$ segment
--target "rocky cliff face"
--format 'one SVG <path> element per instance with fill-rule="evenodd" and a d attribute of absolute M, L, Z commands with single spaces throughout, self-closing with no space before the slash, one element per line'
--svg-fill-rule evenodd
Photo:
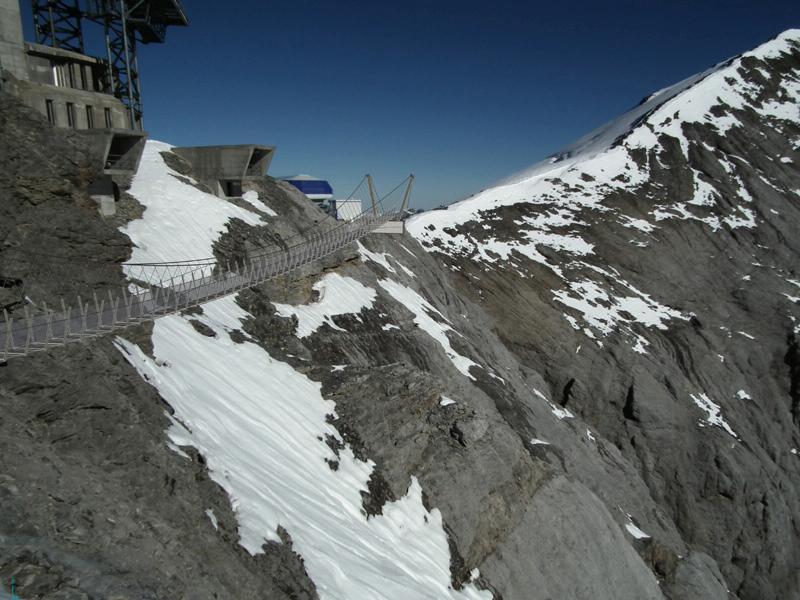
<path fill-rule="evenodd" d="M 645 99 L 638 107 L 551 160 L 443 211 L 421 216 L 410 223 L 410 232 L 452 269 L 460 294 L 482 306 L 503 343 L 523 365 L 543 375 L 549 401 L 576 417 L 565 421 L 577 434 L 586 433 L 607 466 L 589 465 L 586 458 L 564 460 L 567 474 L 573 474 L 612 508 L 618 507 L 651 536 L 640 551 L 668 583 L 714 558 L 731 592 L 745 598 L 790 596 L 797 593 L 798 475 L 798 427 L 797 370 L 799 262 L 800 151 L 800 33 L 792 30 L 759 48 Z M 554 440 L 545 418 L 531 422 L 532 436 Z M 563 455 L 569 436 L 558 435 L 558 441 L 540 450 Z M 624 472 L 625 486 L 605 471 Z"/>
<path fill-rule="evenodd" d="M 800 553 L 800 388 L 798 236 L 800 217 L 800 33 L 788 32 L 769 44 L 660 93 L 552 160 L 457 205 L 413 218 L 404 237 L 375 235 L 296 274 L 111 339 L 8 362 L 0 370 L 0 498 L 0 578 L 16 577 L 22 598 L 257 598 L 798 598 Z M 142 262 L 209 256 L 236 257 L 333 225 L 285 184 L 265 180 L 233 204 L 205 193 L 166 144 L 150 143 L 128 194 L 137 207 L 128 223 L 106 222 L 88 214 L 97 240 L 131 239 L 121 254 Z M 7 211 L 17 230 L 44 214 L 10 181 L 19 210 Z M 72 213 L 80 204 L 81 182 L 67 163 L 56 169 L 76 187 L 57 209 Z M 53 288 L 32 280 L 28 286 L 48 302 Z"/>

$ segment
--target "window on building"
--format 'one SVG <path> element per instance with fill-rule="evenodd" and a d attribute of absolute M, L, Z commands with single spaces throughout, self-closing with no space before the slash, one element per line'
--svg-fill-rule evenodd
<path fill-rule="evenodd" d="M 94 120 L 94 111 L 92 106 L 86 105 L 86 121 L 88 129 L 92 129 L 95 127 Z"/>
<path fill-rule="evenodd" d="M 112 115 L 111 109 L 106 107 L 105 109 L 104 107 L 104 114 L 105 124 L 106 128 L 113 128 L 113 124 Z"/>
<path fill-rule="evenodd" d="M 80 79 L 80 85 L 81 89 L 86 90 L 90 89 L 89 88 L 88 84 L 89 80 L 87 76 L 87 72 L 88 66 L 79 65 Z"/>
<path fill-rule="evenodd" d="M 68 126 L 71 128 L 76 128 L 76 122 L 75 105 L 71 102 L 66 103 L 67 118 Z"/>
<path fill-rule="evenodd" d="M 78 88 L 75 68 L 75 64 L 73 63 L 67 64 L 68 82 L 69 87 L 74 88 Z"/>
<path fill-rule="evenodd" d="M 68 84 L 66 83 L 65 70 L 65 65 L 61 64 L 53 64 L 53 79 L 54 85 L 60 87 L 64 87 Z"/>
<path fill-rule="evenodd" d="M 104 64 L 92 67 L 91 73 L 91 77 L 93 84 L 93 90 L 96 91 L 111 93 L 108 70 Z"/>
<path fill-rule="evenodd" d="M 56 125 L 56 119 L 54 101 L 51 99 L 45 99 L 46 107 L 46 111 L 48 120 L 52 125 Z"/>

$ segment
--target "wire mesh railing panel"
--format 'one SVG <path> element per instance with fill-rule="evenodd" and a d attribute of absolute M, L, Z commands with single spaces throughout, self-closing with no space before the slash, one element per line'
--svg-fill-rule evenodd
<path fill-rule="evenodd" d="M 230 264 L 208 259 L 173 263 L 130 264 L 121 266 L 129 282 L 113 291 L 108 287 L 101 296 L 93 290 L 90 297 L 79 298 L 68 306 L 63 299 L 55 306 L 39 305 L 35 311 L 25 304 L 22 314 L 10 314 L 4 309 L 0 326 L 0 357 L 2 361 L 89 338 L 97 337 L 219 298 L 287 274 L 335 252 L 366 235 L 384 223 L 399 217 L 399 213 L 390 212 L 382 215 L 366 214 L 283 249 L 254 254 L 245 261 Z M 119 273 L 119 265 L 112 265 L 107 276 L 98 270 L 102 279 L 114 281 L 110 273 Z"/>

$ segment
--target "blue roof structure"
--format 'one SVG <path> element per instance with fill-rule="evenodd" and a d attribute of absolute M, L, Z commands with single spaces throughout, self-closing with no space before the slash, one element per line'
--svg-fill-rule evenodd
<path fill-rule="evenodd" d="M 309 198 L 313 200 L 319 200 L 328 199 L 333 196 L 333 190 L 328 181 L 307 175 L 297 175 L 293 176 L 280 178 L 295 187 Z"/>

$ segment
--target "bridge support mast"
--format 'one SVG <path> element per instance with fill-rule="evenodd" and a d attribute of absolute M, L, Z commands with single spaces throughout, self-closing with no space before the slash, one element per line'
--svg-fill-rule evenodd
<path fill-rule="evenodd" d="M 376 216 L 378 215 L 378 211 L 376 195 L 374 187 L 373 177 L 369 174 L 365 177 L 367 177 L 369 192 L 371 200 L 373 215 Z"/>
<path fill-rule="evenodd" d="M 408 183 L 404 195 L 400 211 L 401 219 L 405 212 L 408 207 L 408 203 L 411 191 L 415 177 L 413 174 L 409 174 Z"/>

